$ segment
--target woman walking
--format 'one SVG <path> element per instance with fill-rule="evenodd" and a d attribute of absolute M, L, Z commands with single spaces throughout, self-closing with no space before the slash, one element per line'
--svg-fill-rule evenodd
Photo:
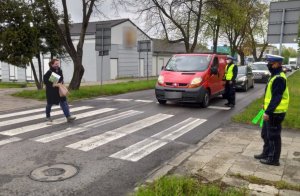
<path fill-rule="evenodd" d="M 70 112 L 66 97 L 65 96 L 61 97 L 59 93 L 59 85 L 61 85 L 64 83 L 62 70 L 60 68 L 59 60 L 57 59 L 52 59 L 49 63 L 49 69 L 44 76 L 43 80 L 46 86 L 46 96 L 47 100 L 46 111 L 46 119 L 48 122 L 52 122 L 52 119 L 50 114 L 51 112 L 52 105 L 57 105 L 59 104 L 68 122 L 73 122 L 76 118 L 77 117 L 71 115 Z M 54 82 L 49 81 L 49 79 L 53 72 L 58 75 L 60 76 L 60 77 L 57 83 L 52 83 Z"/>

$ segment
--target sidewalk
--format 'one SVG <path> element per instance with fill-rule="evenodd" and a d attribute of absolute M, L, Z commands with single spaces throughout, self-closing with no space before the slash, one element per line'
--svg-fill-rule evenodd
<path fill-rule="evenodd" d="M 236 187 L 242 187 L 250 189 L 251 195 L 278 195 L 299 196 L 300 192 L 289 190 L 277 190 L 274 186 L 264 185 L 240 179 L 236 176 L 254 176 L 264 180 L 273 181 L 284 181 L 290 184 L 300 186 L 300 132 L 283 130 L 282 137 L 282 150 L 280 162 L 281 166 L 270 166 L 261 164 L 259 161 L 253 158 L 253 154 L 260 154 L 263 143 L 260 137 L 260 128 L 251 126 L 236 124 L 230 124 L 222 129 L 218 129 L 209 135 L 192 148 L 186 150 L 154 172 L 148 178 L 147 182 L 151 182 L 156 179 L 166 174 L 184 175 L 191 176 L 195 176 L 200 179 L 205 183 L 220 180 L 226 184 Z"/>

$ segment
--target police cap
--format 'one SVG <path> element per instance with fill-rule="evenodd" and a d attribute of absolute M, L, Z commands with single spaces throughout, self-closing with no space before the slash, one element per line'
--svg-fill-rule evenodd
<path fill-rule="evenodd" d="M 266 56 L 266 60 L 269 62 L 275 62 L 282 63 L 284 58 L 284 57 L 276 55 L 268 54 Z"/>

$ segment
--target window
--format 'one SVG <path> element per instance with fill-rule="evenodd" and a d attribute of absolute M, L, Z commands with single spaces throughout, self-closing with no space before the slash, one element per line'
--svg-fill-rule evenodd
<path fill-rule="evenodd" d="M 165 70 L 170 71 L 179 71 L 183 72 L 198 71 L 202 71 L 206 70 L 211 60 L 211 56 L 210 55 L 200 56 L 193 55 L 189 56 L 184 56 L 178 55 L 180 56 L 174 56 L 171 58 L 166 66 Z"/>
<path fill-rule="evenodd" d="M 9 65 L 9 80 L 16 81 L 17 79 L 17 70 L 18 68 L 17 67 L 13 65 Z"/>

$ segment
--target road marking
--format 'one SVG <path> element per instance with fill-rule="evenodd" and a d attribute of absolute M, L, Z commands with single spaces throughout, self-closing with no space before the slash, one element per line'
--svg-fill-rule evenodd
<path fill-rule="evenodd" d="M 137 102 L 150 103 L 154 102 L 155 101 L 149 100 L 134 100 Z"/>
<path fill-rule="evenodd" d="M 127 102 L 134 100 L 132 99 L 114 99 L 114 101 Z"/>
<path fill-rule="evenodd" d="M 83 124 L 80 125 L 85 127 L 76 128 L 70 127 L 64 130 L 59 131 L 48 134 L 43 135 L 32 139 L 33 140 L 39 142 L 45 143 L 60 139 L 68 136 L 73 135 L 87 131 L 92 130 L 94 130 L 90 128 L 95 128 L 96 126 L 100 126 L 117 121 L 123 119 L 125 119 L 132 116 L 143 113 L 143 112 L 131 110 L 129 111 L 128 111 L 113 115 L 105 117 L 105 118 L 95 120 L 87 122 Z"/>
<path fill-rule="evenodd" d="M 11 137 L 13 138 L 5 139 L 0 141 L 0 146 L 10 143 L 22 140 L 21 138 L 15 137 Z"/>
<path fill-rule="evenodd" d="M 97 98 L 94 100 L 99 100 L 108 101 L 112 99 L 108 98 Z"/>
<path fill-rule="evenodd" d="M 43 108 L 41 108 L 29 110 L 17 112 L 11 113 L 0 115 L 0 119 L 4 118 L 13 117 L 14 117 L 27 114 L 31 114 L 37 112 L 45 111 L 45 107 Z M 53 106 L 52 109 L 57 109 L 60 107 L 58 106 Z"/>
<path fill-rule="evenodd" d="M 128 147 L 110 156 L 110 157 L 135 162 L 141 159 L 172 141 L 176 139 L 195 128 L 206 121 L 206 119 L 201 119 L 189 118 L 173 126 L 146 139 Z"/>
<path fill-rule="evenodd" d="M 225 110 L 229 110 L 232 108 L 228 107 L 216 106 L 208 106 L 207 108 L 214 109 Z"/>
<path fill-rule="evenodd" d="M 39 123 L 32 125 L 21 127 L 13 129 L 7 130 L 0 132 L 0 134 L 10 136 L 12 136 L 20 134 L 29 132 L 40 129 L 52 126 L 52 125 L 56 125 L 61 124 L 66 122 L 65 118 L 63 117 L 64 118 L 55 119 L 53 123 L 54 124 L 48 124 L 45 122 Z M 103 108 L 101 109 L 100 109 L 79 114 L 76 115 L 77 119 L 88 117 L 112 111 L 117 109 L 113 108 Z"/>
<path fill-rule="evenodd" d="M 38 119 L 45 118 L 45 114 L 39 114 L 31 116 L 30 116 L 14 119 L 0 122 L 0 127 L 3 126 L 4 126 L 20 123 L 24 122 Z M 72 113 L 73 112 L 84 110 L 93 108 L 92 107 L 88 106 L 80 106 L 82 107 L 77 107 L 72 109 Z M 62 111 L 56 111 L 51 113 L 51 116 L 55 116 L 59 115 L 63 113 Z"/>
<path fill-rule="evenodd" d="M 67 146 L 66 147 L 83 151 L 88 151 L 103 145 L 107 143 L 125 136 L 135 132 L 152 125 L 169 118 L 173 116 L 174 115 L 162 114 L 161 113 L 129 124 L 118 128 L 111 131 L 106 132 L 102 134 L 91 137 L 85 140 L 80 141 L 69 145 Z"/>

